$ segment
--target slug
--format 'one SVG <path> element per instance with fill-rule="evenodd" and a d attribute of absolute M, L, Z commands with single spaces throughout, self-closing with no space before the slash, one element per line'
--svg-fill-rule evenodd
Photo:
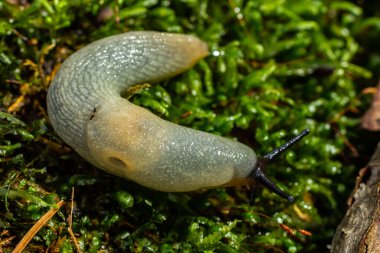
<path fill-rule="evenodd" d="M 292 202 L 293 197 L 283 191 L 267 178 L 263 172 L 266 163 L 307 134 L 307 129 L 287 143 L 262 158 L 258 158 L 251 148 L 236 141 L 178 125 L 162 119 L 144 108 L 134 105 L 120 95 L 127 90 L 137 84 L 156 82 L 176 75 L 190 68 L 199 60 L 208 54 L 207 45 L 195 36 L 147 31 L 141 32 L 129 32 L 104 38 L 90 44 L 71 55 L 61 66 L 49 88 L 47 96 L 47 109 L 52 126 L 62 139 L 84 158 L 95 166 L 115 175 L 156 190 L 170 192 L 183 192 L 225 186 L 260 183 Z"/>

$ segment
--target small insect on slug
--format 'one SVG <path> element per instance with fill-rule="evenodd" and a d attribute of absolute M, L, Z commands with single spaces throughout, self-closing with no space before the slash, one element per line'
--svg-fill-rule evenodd
<path fill-rule="evenodd" d="M 150 83 L 169 78 L 190 68 L 200 59 L 209 54 L 206 44 L 194 36 L 177 34 L 154 32 L 129 32 L 99 40 L 90 44 L 71 55 L 61 66 L 48 90 L 47 101 L 48 114 L 53 127 L 62 139 L 88 161 L 97 167 L 115 175 L 119 176 L 156 190 L 170 192 L 183 192 L 216 187 L 260 183 L 292 202 L 293 197 L 285 193 L 266 177 L 263 171 L 265 164 L 310 132 L 306 130 L 284 145 L 259 159 L 251 148 L 238 142 L 208 133 L 187 128 L 164 120 L 145 109 L 129 102 L 120 95 L 128 89 L 137 84 Z"/>

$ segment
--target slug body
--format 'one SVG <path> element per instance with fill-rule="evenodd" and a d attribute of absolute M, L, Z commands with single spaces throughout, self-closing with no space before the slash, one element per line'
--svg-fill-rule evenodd
<path fill-rule="evenodd" d="M 130 32 L 105 38 L 90 44 L 71 55 L 61 66 L 49 89 L 47 98 L 48 114 L 54 128 L 60 137 L 83 157 L 94 165 L 110 173 L 136 182 L 147 187 L 161 191 L 182 192 L 233 184 L 246 181 L 253 169 L 257 167 L 257 156 L 252 149 L 236 141 L 177 125 L 159 118 L 147 110 L 133 104 L 121 97 L 122 92 L 137 84 L 150 83 L 171 77 L 191 67 L 208 53 L 206 44 L 194 36 L 153 32 Z"/>
<path fill-rule="evenodd" d="M 191 67 L 200 59 L 206 56 L 208 52 L 206 44 L 194 36 L 187 35 L 153 32 L 130 32 L 105 38 L 92 43 L 71 55 L 62 65 L 49 88 L 47 99 L 48 114 L 54 128 L 60 137 L 90 163 L 110 173 L 136 182 L 147 187 L 161 191 L 176 192 L 194 191 L 199 189 L 246 184 L 251 184 L 256 181 L 262 184 L 277 194 L 293 202 L 294 198 L 276 186 L 263 172 L 267 164 L 310 132 L 306 129 L 286 143 L 260 158 L 258 158 L 252 149 L 238 142 L 226 138 L 180 126 L 159 118 L 147 110 L 129 102 L 120 95 L 137 84 L 150 83 L 171 77 Z"/>

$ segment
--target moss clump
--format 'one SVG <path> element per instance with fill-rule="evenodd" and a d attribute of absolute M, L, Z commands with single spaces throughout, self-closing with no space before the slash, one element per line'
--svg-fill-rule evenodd
<path fill-rule="evenodd" d="M 206 1 L 197 0 L 167 1 L 163 0 L 127 1 L 76 1 L 60 0 L 12 1 L 0 1 L 0 105 L 2 109 L 0 113 L 0 242 L 7 242 L 0 245 L 5 252 L 10 252 L 30 227 L 60 199 L 70 200 L 73 188 L 75 202 L 72 227 L 81 250 L 85 252 L 127 251 L 140 252 L 276 252 L 313 252 L 325 250 L 345 209 L 345 202 L 354 181 L 356 170 L 368 157 L 375 138 L 358 139 L 366 133 L 357 131 L 358 120 L 369 100 L 367 96 L 359 95 L 363 87 L 373 84 L 370 71 L 379 67 L 378 54 L 369 55 L 360 45 L 373 45 L 369 31 L 379 34 L 380 21 L 377 17 L 364 18 L 360 7 L 350 2 L 314 0 Z M 175 123 L 237 139 L 263 155 L 305 128 L 311 128 L 311 135 L 267 170 L 268 174 L 298 199 L 291 205 L 265 189 L 258 189 L 252 205 L 249 205 L 249 189 L 219 189 L 183 194 L 156 192 L 106 174 L 88 164 L 57 138 L 47 119 L 45 101 L 46 91 L 50 82 L 63 60 L 76 50 L 97 39 L 130 30 L 154 30 L 196 34 L 210 45 L 210 55 L 186 73 L 157 85 L 139 90 L 131 100 Z M 31 252 L 48 251 L 75 252 L 75 247 L 67 230 L 71 207 L 69 203 L 36 235 L 26 249 Z M 303 230 L 313 232 L 310 238 Z M 354 63 L 358 62 L 368 70 Z"/>

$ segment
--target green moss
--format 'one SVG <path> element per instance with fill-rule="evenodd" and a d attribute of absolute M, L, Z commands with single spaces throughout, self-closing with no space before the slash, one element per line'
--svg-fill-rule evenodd
<path fill-rule="evenodd" d="M 359 6 L 346 1 L 298 0 L 205 1 L 197 0 L 168 1 L 164 0 L 126 1 L 103 0 L 61 1 L 36 0 L 18 4 L 8 1 L 0 1 L 0 105 L 0 211 L 0 225 L 7 233 L 0 232 L 0 240 L 15 236 L 3 249 L 9 253 L 30 227 L 60 199 L 70 200 L 74 188 L 73 230 L 83 252 L 113 251 L 156 252 L 270 252 L 281 250 L 287 252 L 312 252 L 325 250 L 346 207 L 344 203 L 352 188 L 357 170 L 367 161 L 376 137 L 357 129 L 359 120 L 369 102 L 369 96 L 358 95 L 364 87 L 374 85 L 371 72 L 379 68 L 379 53 L 365 51 L 361 44 L 372 49 L 380 30 L 380 19 Z M 217 189 L 185 194 L 157 192 L 114 177 L 92 167 L 60 141 L 47 121 L 45 101 L 46 90 L 60 63 L 74 51 L 98 38 L 131 30 L 154 30 L 195 34 L 209 43 L 210 55 L 186 73 L 148 88 L 144 86 L 133 95 L 132 101 L 175 123 L 236 139 L 250 146 L 260 154 L 264 154 L 306 128 L 311 128 L 311 134 L 269 168 L 268 175 L 297 198 L 294 206 L 265 189 L 256 190 L 252 206 L 248 189 Z M 70 201 L 63 209 L 36 236 L 27 247 L 30 252 L 52 250 L 74 253 L 75 247 L 68 233 L 66 220 L 70 214 Z M 296 230 L 303 229 L 314 233 L 310 238 Z M 286 232 L 279 224 L 285 224 L 294 230 Z M 356 150 L 361 155 L 353 159 Z"/>

